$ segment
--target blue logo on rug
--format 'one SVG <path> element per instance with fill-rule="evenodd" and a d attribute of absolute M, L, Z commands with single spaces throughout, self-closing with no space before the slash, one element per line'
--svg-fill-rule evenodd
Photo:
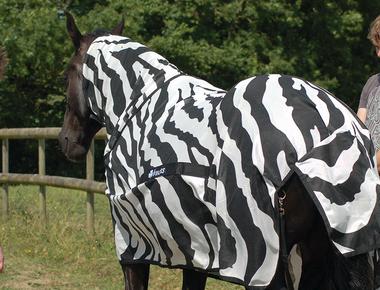
<path fill-rule="evenodd" d="M 148 175 L 148 178 L 157 177 L 161 175 L 165 174 L 166 168 L 163 168 L 159 169 L 151 169 Z"/>

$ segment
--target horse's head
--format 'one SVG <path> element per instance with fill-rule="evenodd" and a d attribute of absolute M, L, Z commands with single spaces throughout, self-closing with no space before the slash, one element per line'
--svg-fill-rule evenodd
<path fill-rule="evenodd" d="M 89 106 L 89 102 L 83 91 L 82 86 L 83 78 L 82 71 L 85 55 L 90 45 L 97 37 L 110 34 L 121 35 L 124 25 L 123 19 L 112 31 L 98 30 L 94 32 L 82 35 L 77 27 L 74 19 L 71 14 L 66 13 L 67 21 L 67 29 L 75 48 L 75 52 L 71 59 L 65 72 L 66 86 L 66 108 L 63 125 L 58 137 L 62 151 L 69 160 L 74 161 L 79 161 L 84 159 L 94 136 L 98 130 L 102 127 L 102 124 L 94 118 Z"/>

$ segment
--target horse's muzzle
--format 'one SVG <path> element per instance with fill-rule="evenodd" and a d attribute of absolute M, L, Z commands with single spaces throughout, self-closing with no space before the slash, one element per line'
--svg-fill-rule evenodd
<path fill-rule="evenodd" d="M 69 161 L 75 162 L 79 162 L 84 161 L 85 158 L 89 147 L 84 144 L 79 143 L 77 138 L 71 138 L 65 134 L 62 130 L 59 134 L 58 139 L 61 149 L 64 154 Z M 72 140 L 74 139 L 75 141 Z"/>

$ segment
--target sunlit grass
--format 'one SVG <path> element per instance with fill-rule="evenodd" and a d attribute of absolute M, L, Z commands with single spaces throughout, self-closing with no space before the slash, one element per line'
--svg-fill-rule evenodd
<path fill-rule="evenodd" d="M 86 229 L 86 195 L 82 192 L 53 188 L 47 188 L 47 200 L 48 222 L 47 227 L 43 226 L 39 217 L 38 202 L 38 187 L 30 186 L 12 186 L 9 193 L 10 205 L 10 215 L 7 221 L 1 220 L 0 233 L 0 242 L 3 246 L 6 258 L 6 268 L 4 273 L 0 275 L 0 289 L 123 289 L 122 273 L 115 254 L 112 232 L 112 223 L 107 199 L 101 195 L 96 195 L 95 202 L 95 236 L 88 236 Z M 164 269 L 157 267 L 152 267 L 149 288 L 155 290 L 179 290 L 182 279 L 181 271 Z M 238 286 L 208 278 L 207 289 L 211 290 L 244 289 Z"/>

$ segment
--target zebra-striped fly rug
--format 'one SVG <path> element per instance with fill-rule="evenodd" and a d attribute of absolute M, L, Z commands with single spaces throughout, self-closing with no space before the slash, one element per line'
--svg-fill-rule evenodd
<path fill-rule="evenodd" d="M 252 77 L 239 83 L 227 92 L 199 79 L 183 73 L 161 56 L 142 45 L 127 38 L 118 36 L 97 37 L 88 50 L 83 67 L 84 89 L 94 116 L 105 125 L 108 135 L 105 156 L 107 189 L 114 221 L 115 239 L 118 258 L 124 262 L 142 262 L 170 267 L 190 267 L 206 271 L 223 279 L 259 289 L 269 283 L 274 275 L 279 258 L 278 218 L 274 203 L 276 192 L 291 174 L 297 174 L 321 213 L 332 241 L 342 254 L 351 255 L 369 251 L 380 246 L 378 188 L 379 182 L 374 156 L 374 150 L 368 132 L 347 107 L 328 92 L 302 79 L 283 75 L 265 75 Z"/>

